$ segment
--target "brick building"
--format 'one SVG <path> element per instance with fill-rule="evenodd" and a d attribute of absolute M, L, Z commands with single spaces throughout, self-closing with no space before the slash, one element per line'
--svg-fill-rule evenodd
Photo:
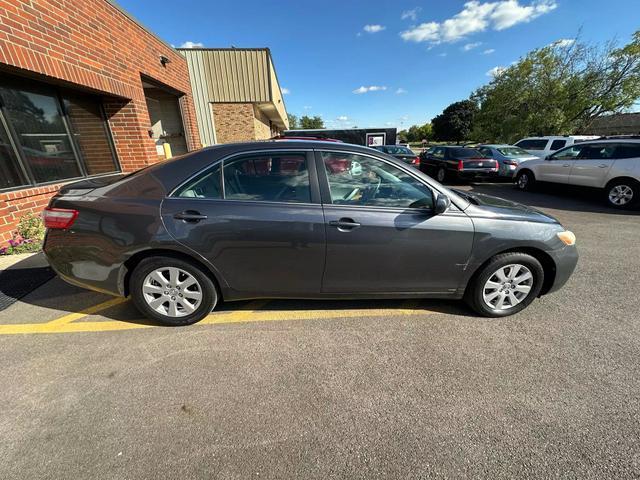
<path fill-rule="evenodd" d="M 194 48 L 196 49 L 178 49 L 187 59 L 191 81 L 194 91 L 194 101 L 200 137 L 205 145 L 243 141 L 267 139 L 279 134 L 288 128 L 288 119 L 280 85 L 278 80 L 270 50 L 266 48 Z"/>
<path fill-rule="evenodd" d="M 28 211 L 39 212 L 62 183 L 81 178 L 135 170 L 165 158 L 168 144 L 174 155 L 201 147 L 187 65 L 183 56 L 139 24 L 110 0 L 0 0 L 0 244 L 9 239 L 20 216 Z"/>

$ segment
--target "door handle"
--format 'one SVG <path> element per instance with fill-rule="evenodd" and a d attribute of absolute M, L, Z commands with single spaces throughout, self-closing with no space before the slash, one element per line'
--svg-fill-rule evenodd
<path fill-rule="evenodd" d="M 328 226 L 336 227 L 342 231 L 348 231 L 360 227 L 361 225 L 360 223 L 356 222 L 352 219 L 348 218 L 342 218 L 336 221 L 330 221 Z"/>
<path fill-rule="evenodd" d="M 207 215 L 203 215 L 196 211 L 189 210 L 179 213 L 174 214 L 174 218 L 178 220 L 182 220 L 186 222 L 195 223 L 208 218 Z"/>
<path fill-rule="evenodd" d="M 570 167 L 570 164 L 564 164 L 563 167 Z"/>
<path fill-rule="evenodd" d="M 608 166 L 605 164 L 602 164 L 598 165 L 598 168 L 605 168 Z"/>

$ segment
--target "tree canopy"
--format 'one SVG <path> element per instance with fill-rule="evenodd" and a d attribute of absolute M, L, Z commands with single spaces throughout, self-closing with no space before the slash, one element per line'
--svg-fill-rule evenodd
<path fill-rule="evenodd" d="M 287 113 L 289 124 L 289 129 L 295 129 L 299 128 L 299 120 L 297 116 L 293 114 L 289 113 Z"/>
<path fill-rule="evenodd" d="M 464 101 L 455 102 L 446 107 L 443 112 L 432 120 L 433 130 L 433 135 L 436 140 L 447 141 L 454 141 L 458 142 L 469 138 L 478 108 L 475 102 L 470 100 L 462 100 Z"/>
<path fill-rule="evenodd" d="M 477 90 L 471 98 L 480 107 L 474 122 L 473 138 L 482 141 L 500 141 L 513 142 L 524 136 L 587 133 L 593 120 L 603 115 L 621 112 L 630 107 L 640 98 L 640 31 L 636 31 L 629 45 L 619 48 L 610 42 L 601 47 L 588 46 L 580 42 L 558 42 L 531 52 L 514 64 L 498 72 L 490 83 Z"/>
<path fill-rule="evenodd" d="M 310 117 L 306 115 L 300 118 L 299 128 L 304 129 L 320 129 L 324 128 L 324 122 L 320 116 Z"/>

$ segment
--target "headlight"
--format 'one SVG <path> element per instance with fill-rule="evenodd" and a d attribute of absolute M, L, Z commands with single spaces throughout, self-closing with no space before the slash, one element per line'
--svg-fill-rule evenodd
<path fill-rule="evenodd" d="M 557 235 L 560 240 L 566 245 L 570 246 L 575 245 L 576 241 L 576 237 L 574 233 L 570 231 L 564 231 L 562 232 L 558 232 Z"/>

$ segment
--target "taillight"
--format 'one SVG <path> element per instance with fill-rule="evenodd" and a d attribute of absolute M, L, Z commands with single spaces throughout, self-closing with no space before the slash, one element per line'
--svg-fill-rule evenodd
<path fill-rule="evenodd" d="M 505 165 L 516 166 L 519 164 L 515 161 L 511 160 L 503 160 L 503 162 Z"/>
<path fill-rule="evenodd" d="M 46 207 L 43 213 L 44 227 L 51 229 L 67 229 L 71 227 L 75 221 L 79 213 L 77 210 Z"/>
<path fill-rule="evenodd" d="M 412 161 L 411 164 L 416 165 L 420 165 L 420 159 L 419 157 L 415 157 Z"/>
<path fill-rule="evenodd" d="M 459 160 L 458 163 L 457 170 L 460 171 L 464 170 L 464 162 L 461 160 Z"/>

